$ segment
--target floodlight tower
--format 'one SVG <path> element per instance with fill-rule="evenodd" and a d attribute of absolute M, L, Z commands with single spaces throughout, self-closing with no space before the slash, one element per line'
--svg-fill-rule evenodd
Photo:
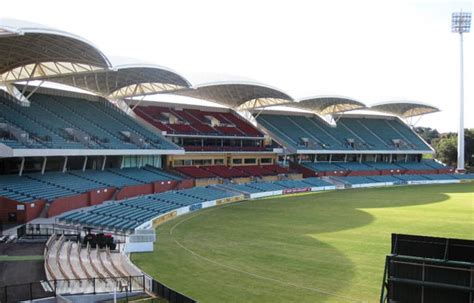
<path fill-rule="evenodd" d="M 458 12 L 452 13 L 452 33 L 459 33 L 460 39 L 460 99 L 459 118 L 458 141 L 457 169 L 458 172 L 465 172 L 464 159 L 464 82 L 463 59 L 463 33 L 469 33 L 470 29 L 471 21 L 471 12 L 462 12 Z"/>

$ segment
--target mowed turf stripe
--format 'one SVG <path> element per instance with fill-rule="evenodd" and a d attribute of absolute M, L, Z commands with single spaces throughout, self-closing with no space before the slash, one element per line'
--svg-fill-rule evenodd
<path fill-rule="evenodd" d="M 10 262 L 19 261 L 32 261 L 43 260 L 43 255 L 39 255 L 21 256 L 14 256 L 4 255 L 0 255 L 0 261 L 4 261 L 7 262 L 12 261 Z"/>

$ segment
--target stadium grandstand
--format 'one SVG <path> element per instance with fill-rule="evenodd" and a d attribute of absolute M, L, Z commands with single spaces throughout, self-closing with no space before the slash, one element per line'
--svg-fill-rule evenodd
<path fill-rule="evenodd" d="M 276 88 L 252 80 L 229 80 L 224 77 L 215 81 L 193 82 L 172 69 L 135 60 L 111 59 L 85 39 L 66 32 L 22 21 L 1 19 L 0 25 L 0 219 L 7 227 L 45 219 L 73 230 L 94 230 L 124 237 L 123 253 L 153 250 L 154 238 L 139 234 L 174 217 L 203 208 L 249 199 L 294 193 L 350 188 L 410 184 L 457 183 L 474 176 L 454 173 L 454 169 L 436 160 L 424 160 L 423 156 L 435 152 L 403 119 L 439 111 L 435 107 L 417 102 L 388 102 L 370 106 L 348 97 L 324 96 L 297 99 Z M 145 280 L 127 280 L 122 277 L 144 274 L 121 255 L 81 245 L 55 233 L 48 240 L 45 251 L 48 280 L 99 279 L 97 287 L 111 293 L 114 285 L 103 282 L 110 278 L 132 287 L 146 288 Z M 68 283 L 54 289 L 55 293 L 87 293 L 96 290 L 96 285 Z M 152 101 L 145 97 L 160 94 L 189 97 L 189 104 Z M 217 106 L 200 106 L 201 99 Z M 275 106 L 293 109 L 279 111 Z"/>
<path fill-rule="evenodd" d="M 433 149 L 406 124 L 403 119 L 439 111 L 435 107 L 417 102 L 387 102 L 370 106 L 348 97 L 320 96 L 297 99 L 274 87 L 251 80 L 221 76 L 193 82 L 169 68 L 125 58 L 109 58 L 87 40 L 69 33 L 17 20 L 2 20 L 0 75 L 2 89 L 0 93 L 0 180 L 3 210 L 2 222 L 27 222 L 37 217 L 54 216 L 73 209 L 96 205 L 108 200 L 119 200 L 140 195 L 153 195 L 164 191 L 219 184 L 254 184 L 242 186 L 252 191 L 270 181 L 269 187 L 279 186 L 276 182 L 312 177 L 394 176 L 398 182 L 402 175 L 441 176 L 453 173 L 453 169 L 433 160 L 422 160 L 422 154 L 433 154 Z M 163 93 L 208 101 L 217 106 L 200 106 L 199 102 L 184 104 L 151 101 L 143 97 Z M 274 106 L 286 106 L 297 111 L 274 110 Z M 350 113 L 357 110 L 374 111 L 370 114 Z M 340 182 L 351 184 L 349 179 Z M 20 51 L 28 44 L 27 51 Z"/>

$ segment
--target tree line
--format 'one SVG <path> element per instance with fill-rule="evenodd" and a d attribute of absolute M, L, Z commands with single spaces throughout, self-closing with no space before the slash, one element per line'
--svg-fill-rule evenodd
<path fill-rule="evenodd" d="M 415 131 L 428 143 L 436 150 L 435 158 L 449 165 L 455 166 L 457 162 L 457 133 L 450 132 L 446 133 L 440 133 L 435 129 L 427 127 L 415 127 Z M 467 166 L 474 167 L 474 128 L 470 129 L 465 129 L 465 162 Z"/>

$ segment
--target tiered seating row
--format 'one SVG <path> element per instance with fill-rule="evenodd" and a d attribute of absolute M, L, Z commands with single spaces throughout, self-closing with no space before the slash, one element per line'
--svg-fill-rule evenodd
<path fill-rule="evenodd" d="M 0 177 L 0 195 L 19 202 L 30 202 L 40 199 L 45 199 L 51 201 L 58 198 L 74 195 L 96 189 L 107 187 L 119 187 L 134 185 L 156 182 L 157 181 L 182 180 L 178 176 L 165 172 L 157 168 L 147 166 L 143 168 L 135 168 L 113 169 L 103 171 L 97 170 L 58 172 L 48 172 L 43 175 L 37 173 L 27 174 L 22 176 L 12 175 L 5 175 Z"/>
<path fill-rule="evenodd" d="M 256 118 L 257 122 L 296 149 L 323 150 L 372 150 L 376 151 L 381 150 L 430 150 L 429 146 L 420 139 L 407 125 L 403 124 L 400 120 L 387 118 L 341 117 L 337 122 L 335 128 L 316 116 L 259 114 Z M 308 139 L 307 143 L 303 142 L 303 138 Z"/>
<path fill-rule="evenodd" d="M 118 202 L 110 202 L 88 208 L 84 210 L 71 213 L 60 217 L 60 221 L 66 222 L 70 224 L 79 224 L 85 226 L 91 226 L 113 230 L 130 231 L 153 218 L 178 208 L 198 203 L 220 199 L 235 196 L 235 194 L 211 187 L 197 187 L 178 191 L 170 191 L 162 193 L 142 196 Z"/>
<path fill-rule="evenodd" d="M 232 113 L 214 112 L 204 111 L 192 109 L 186 109 L 178 110 L 170 108 L 150 106 L 140 106 L 135 109 L 136 114 L 154 126 L 163 131 L 173 134 L 203 135 L 214 136 L 228 136 L 251 137 L 263 137 L 263 134 L 246 121 L 238 117 Z M 172 115 L 178 119 L 175 123 L 171 123 L 167 115 Z M 220 122 L 219 124 L 212 126 L 209 119 L 212 118 Z"/>
<path fill-rule="evenodd" d="M 255 193 L 275 191 L 284 190 L 294 188 L 322 187 L 327 186 L 331 186 L 334 185 L 319 178 L 305 178 L 307 179 L 295 180 L 286 180 L 271 182 L 255 182 L 240 184 L 227 184 L 225 185 L 227 188 L 234 189 L 238 191 L 250 193 Z"/>
<path fill-rule="evenodd" d="M 449 169 L 450 167 L 445 166 L 432 160 L 425 160 L 418 162 L 398 162 L 394 163 L 378 162 L 330 162 L 332 163 L 324 162 L 303 162 L 302 165 L 308 168 L 318 172 L 337 171 L 362 171 L 385 170 L 397 170 L 401 171 L 410 170 L 430 170 Z"/>
<path fill-rule="evenodd" d="M 3 138 L 0 142 L 14 148 L 87 149 L 142 149 L 146 148 L 165 149 L 178 149 L 175 145 L 169 142 L 165 138 L 146 129 L 124 113 L 103 101 L 99 102 L 93 102 L 71 97 L 60 97 L 36 93 L 31 98 L 31 107 L 23 107 L 12 102 L 0 95 L 0 122 L 6 123 L 29 134 L 29 139 L 27 143 L 22 143 L 12 138 Z M 74 140 L 65 130 L 67 128 L 74 129 L 86 135 L 91 139 L 88 143 Z M 145 140 L 147 145 L 137 145 L 122 135 L 122 131 L 127 131 L 135 134 Z"/>
<path fill-rule="evenodd" d="M 225 184 L 218 187 L 214 186 L 200 187 L 177 191 L 170 191 L 162 193 L 142 196 L 118 202 L 108 202 L 61 216 L 59 220 L 65 223 L 100 228 L 108 230 L 118 230 L 128 232 L 158 216 L 183 207 L 199 203 L 232 197 L 238 195 L 234 192 L 256 193 L 315 187 L 335 186 L 334 184 L 319 178 L 314 177 L 298 180 L 286 180 L 271 182 L 254 182 L 242 184 Z M 393 182 L 394 183 L 405 183 L 409 181 L 451 180 L 470 179 L 474 180 L 474 174 L 461 175 L 453 174 L 431 174 L 426 175 L 359 176 L 341 177 L 330 177 L 341 183 L 355 185 Z"/>
<path fill-rule="evenodd" d="M 246 177 L 255 176 L 260 177 L 288 173 L 290 172 L 288 168 L 285 168 L 275 164 L 270 165 L 252 165 L 234 166 L 230 167 L 222 165 L 207 166 L 193 167 L 195 166 L 180 167 L 176 167 L 175 170 L 183 174 L 190 176 L 194 178 L 229 178 Z"/>
<path fill-rule="evenodd" d="M 358 184 L 385 183 L 385 182 L 402 183 L 410 181 L 433 181 L 440 180 L 438 181 L 449 180 L 474 180 L 474 174 L 463 174 L 465 175 L 457 174 L 422 174 L 420 175 L 399 175 L 371 176 L 357 176 L 335 177 L 331 177 L 333 178 L 347 184 L 357 185 Z"/>

